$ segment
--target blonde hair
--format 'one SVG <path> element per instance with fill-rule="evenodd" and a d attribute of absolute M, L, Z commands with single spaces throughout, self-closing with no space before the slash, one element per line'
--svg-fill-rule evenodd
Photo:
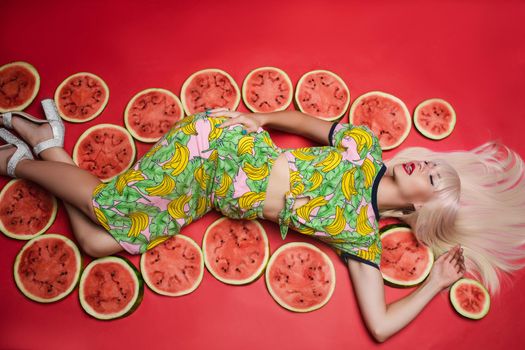
<path fill-rule="evenodd" d="M 436 170 L 442 177 L 433 177 L 437 183 L 436 196 L 419 210 L 380 210 L 380 216 L 397 217 L 410 225 L 419 240 L 431 248 L 436 258 L 459 243 L 463 248 L 466 271 L 477 279 L 494 295 L 499 293 L 501 280 L 506 276 L 502 272 L 511 272 L 525 267 L 525 262 L 518 262 L 525 257 L 525 250 L 522 246 L 525 242 L 525 181 L 522 181 L 523 169 L 523 161 L 517 153 L 496 140 L 487 142 L 469 151 L 435 152 L 423 147 L 412 147 L 402 150 L 389 160 L 383 161 L 387 167 L 386 174 L 392 176 L 393 167 L 398 164 L 413 160 L 425 160 L 437 162 Z"/>

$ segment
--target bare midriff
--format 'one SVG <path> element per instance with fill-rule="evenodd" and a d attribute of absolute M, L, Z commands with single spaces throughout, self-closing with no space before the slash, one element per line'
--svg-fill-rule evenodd
<path fill-rule="evenodd" d="M 275 160 L 269 176 L 269 180 L 266 192 L 265 202 L 263 208 L 263 215 L 265 219 L 278 223 L 279 221 L 279 213 L 285 208 L 285 196 L 286 192 L 290 191 L 290 175 L 288 161 L 284 153 L 281 153 Z M 309 200 L 306 198 L 299 198 L 294 202 L 293 210 L 304 204 Z"/>

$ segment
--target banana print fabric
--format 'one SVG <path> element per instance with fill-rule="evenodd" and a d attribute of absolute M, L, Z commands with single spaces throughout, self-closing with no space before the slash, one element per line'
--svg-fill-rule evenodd
<path fill-rule="evenodd" d="M 242 125 L 234 125 L 224 128 L 217 128 L 227 117 L 207 117 L 204 112 L 184 117 L 179 121 L 130 169 L 106 183 L 102 183 L 94 189 L 92 201 L 95 214 L 100 223 L 126 251 L 132 254 L 140 254 L 178 233 L 183 227 L 200 218 L 213 208 L 231 218 L 242 219 L 263 218 L 262 212 L 269 174 L 275 160 L 282 151 L 272 141 L 268 132 L 261 128 L 244 136 Z"/>
<path fill-rule="evenodd" d="M 387 168 L 382 161 L 382 151 L 378 139 L 367 126 L 333 122 L 328 138 L 330 146 L 301 148 L 284 151 L 290 167 L 290 191 L 285 194 L 285 208 L 280 212 L 279 223 L 282 237 L 284 240 L 289 227 L 327 243 L 345 263 L 351 258 L 373 266 L 379 269 L 382 249 L 378 228 L 377 187 Z M 293 205 L 296 199 L 305 197 L 310 199 L 307 203 L 293 210 Z"/>

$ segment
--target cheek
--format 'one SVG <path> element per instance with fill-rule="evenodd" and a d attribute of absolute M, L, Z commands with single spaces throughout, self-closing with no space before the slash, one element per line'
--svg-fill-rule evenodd
<path fill-rule="evenodd" d="M 418 177 L 406 176 L 402 187 L 402 191 L 405 197 L 416 200 L 424 200 L 430 196 L 432 192 L 432 190 L 429 183 L 428 185 L 423 177 Z"/>

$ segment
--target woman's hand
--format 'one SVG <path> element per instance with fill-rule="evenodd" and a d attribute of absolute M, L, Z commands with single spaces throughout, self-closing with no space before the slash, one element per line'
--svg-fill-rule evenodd
<path fill-rule="evenodd" d="M 464 259 L 462 254 L 463 250 L 459 244 L 437 258 L 434 262 L 429 276 L 429 280 L 437 285 L 442 289 L 446 288 L 464 275 L 465 269 Z"/>
<path fill-rule="evenodd" d="M 212 117 L 219 116 L 225 116 L 231 118 L 231 119 L 225 121 L 217 127 L 223 128 L 230 125 L 239 124 L 243 125 L 247 132 L 256 132 L 262 125 L 260 118 L 256 113 L 243 113 L 235 111 L 231 111 L 226 108 L 217 108 L 209 110 L 208 115 Z"/>

